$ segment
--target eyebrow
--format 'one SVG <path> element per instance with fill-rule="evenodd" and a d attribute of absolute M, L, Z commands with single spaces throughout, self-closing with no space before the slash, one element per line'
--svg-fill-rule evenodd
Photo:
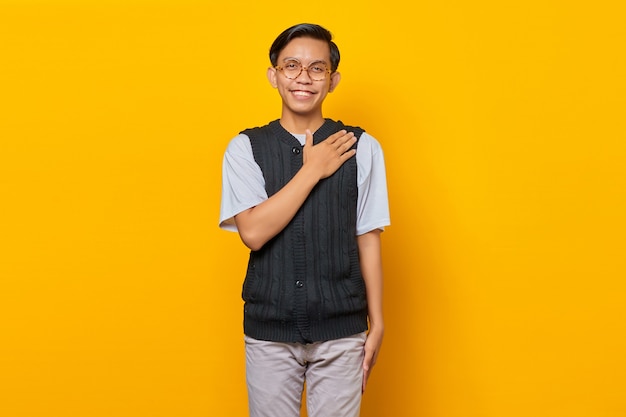
<path fill-rule="evenodd" d="M 283 59 L 283 62 L 292 61 L 296 61 L 300 63 L 302 63 L 300 59 L 293 57 L 287 57 Z M 321 59 L 319 59 L 317 60 L 311 61 L 307 66 L 318 63 L 322 63 L 328 65 L 328 64 L 325 60 Z"/>

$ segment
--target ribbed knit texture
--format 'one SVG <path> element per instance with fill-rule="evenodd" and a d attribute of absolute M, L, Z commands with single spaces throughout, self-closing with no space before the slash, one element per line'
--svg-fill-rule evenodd
<path fill-rule="evenodd" d="M 260 250 L 251 253 L 242 293 L 244 301 L 244 333 L 251 337 L 264 340 L 307 343 L 344 337 L 367 330 L 367 307 L 364 281 L 360 270 L 356 237 L 357 174 L 356 157 L 348 160 L 331 176 L 319 182 L 289 224 Z M 254 156 L 264 175 L 268 196 L 273 195 L 289 182 L 302 166 L 302 145 L 280 125 L 278 120 L 263 127 L 243 131 L 250 139 Z M 363 131 L 359 128 L 345 126 L 341 123 L 326 119 L 325 123 L 313 136 L 315 144 L 344 128 L 359 137 Z"/>

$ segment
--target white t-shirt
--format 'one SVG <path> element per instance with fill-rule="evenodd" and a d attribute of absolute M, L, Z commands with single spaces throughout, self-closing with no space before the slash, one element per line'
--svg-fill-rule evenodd
<path fill-rule="evenodd" d="M 226 230 L 237 231 L 233 218 L 237 214 L 261 203 L 268 198 L 265 188 L 265 181 L 261 170 L 254 158 L 249 137 L 243 134 L 239 134 L 230 141 L 224 154 L 222 170 L 222 193 L 219 226 Z M 382 229 L 390 224 L 385 166 L 383 151 L 378 141 L 370 135 L 364 132 L 359 139 L 356 153 L 358 194 L 357 205 L 357 220 L 356 233 L 360 235 L 376 229 Z M 303 146 L 305 142 L 305 135 L 292 134 Z"/>

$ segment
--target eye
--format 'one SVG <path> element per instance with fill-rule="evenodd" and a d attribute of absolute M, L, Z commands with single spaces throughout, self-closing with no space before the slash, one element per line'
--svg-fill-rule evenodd
<path fill-rule="evenodd" d="M 285 63 L 284 68 L 290 70 L 298 69 L 300 66 L 301 65 L 297 62 L 293 61 L 289 61 Z"/>
<path fill-rule="evenodd" d="M 326 66 L 323 64 L 319 63 L 315 63 L 310 66 L 310 71 L 314 72 L 312 73 L 320 74 L 326 72 Z"/>

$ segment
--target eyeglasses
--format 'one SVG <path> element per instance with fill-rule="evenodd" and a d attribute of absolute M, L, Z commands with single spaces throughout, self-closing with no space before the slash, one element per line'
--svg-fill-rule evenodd
<path fill-rule="evenodd" d="M 304 67 L 298 60 L 288 60 L 281 66 L 276 66 L 275 69 L 282 72 L 285 77 L 289 79 L 295 79 L 299 77 L 303 70 L 307 71 L 309 77 L 314 81 L 319 81 L 324 80 L 326 76 L 330 71 L 326 63 L 320 61 L 311 63 L 308 67 Z"/>

